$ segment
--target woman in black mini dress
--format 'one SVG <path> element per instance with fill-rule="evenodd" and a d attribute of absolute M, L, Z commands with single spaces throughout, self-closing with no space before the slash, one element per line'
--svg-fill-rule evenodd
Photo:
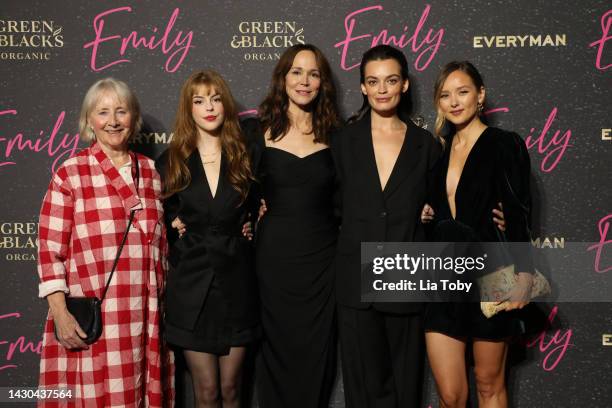
<path fill-rule="evenodd" d="M 245 346 L 257 339 L 259 327 L 256 283 L 252 263 L 250 243 L 242 235 L 242 226 L 247 220 L 251 203 L 257 204 L 257 199 L 253 199 L 252 170 L 258 159 L 257 146 L 246 147 L 242 140 L 236 108 L 228 87 L 220 75 L 211 71 L 195 72 L 184 84 L 181 93 L 173 139 L 168 150 L 158 159 L 157 164 L 163 182 L 165 218 L 174 227 L 183 223 L 188 226 L 181 238 L 170 236 L 170 269 L 167 280 L 165 326 L 165 340 L 184 351 L 185 358 L 193 379 L 196 402 L 199 407 L 218 406 L 221 399 L 224 407 L 238 407 L 240 402 L 241 369 L 245 353 Z M 176 234 L 175 228 L 168 228 L 169 232 Z"/>
<path fill-rule="evenodd" d="M 479 407 L 507 407 L 507 399 L 504 374 L 509 339 L 524 332 L 523 310 L 518 311 L 528 304 L 532 284 L 533 262 L 528 254 L 530 249 L 529 222 L 531 201 L 529 185 L 530 164 L 526 146 L 518 134 L 487 126 L 479 119 L 485 96 L 485 89 L 480 75 L 470 62 L 451 62 L 444 67 L 437 79 L 434 92 L 437 111 L 436 132 L 439 136 L 446 122 L 450 122 L 451 133 L 444 137 L 445 150 L 434 171 L 430 197 L 430 206 L 426 205 L 421 216 L 422 221 L 431 221 L 432 240 L 444 242 L 494 242 L 500 240 L 491 212 L 498 202 L 502 203 L 506 224 L 506 240 L 521 244 L 526 253 L 514 257 L 518 281 L 506 310 L 488 319 L 481 312 L 479 298 L 447 303 L 429 303 L 425 317 L 426 340 L 429 360 L 437 384 L 441 407 L 465 407 L 468 395 L 465 352 L 468 341 L 472 342 Z"/>

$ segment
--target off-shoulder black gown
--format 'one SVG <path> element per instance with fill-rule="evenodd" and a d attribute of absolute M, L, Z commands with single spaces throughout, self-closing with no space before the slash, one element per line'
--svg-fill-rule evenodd
<path fill-rule="evenodd" d="M 334 167 L 330 150 L 325 149 L 302 158 L 283 150 L 265 146 L 264 136 L 258 122 L 251 120 L 242 126 L 264 147 L 258 175 L 267 205 L 267 212 L 260 222 L 256 234 L 256 269 L 260 291 L 263 338 L 256 371 L 258 400 L 262 408 L 306 408 L 327 407 L 333 385 L 335 364 L 335 303 L 333 289 L 334 276 L 332 267 L 338 230 L 333 211 L 333 197 L 335 185 Z"/>
<path fill-rule="evenodd" d="M 517 271 L 533 272 L 533 258 L 524 254 L 530 252 L 530 220 L 531 198 L 529 185 L 530 177 L 530 166 L 528 153 L 522 138 L 517 134 L 489 126 L 479 137 L 466 159 L 456 190 L 455 198 L 456 212 L 452 218 L 446 191 L 446 179 L 449 165 L 451 140 L 447 142 L 447 148 L 434 169 L 429 200 L 436 214 L 431 231 L 431 237 L 434 241 L 447 242 L 497 242 L 501 238 L 492 219 L 492 209 L 497 208 L 497 203 L 502 201 L 506 224 L 506 240 L 518 243 L 511 250 L 525 252 L 514 257 Z M 534 305 L 528 305 L 525 309 L 499 313 L 488 320 L 480 310 L 479 297 L 458 302 L 442 303 L 429 303 L 425 316 L 425 330 L 445 333 L 449 336 L 495 340 L 522 334 L 527 330 L 534 330 L 542 324 L 534 319 L 541 314 L 529 312 Z"/>

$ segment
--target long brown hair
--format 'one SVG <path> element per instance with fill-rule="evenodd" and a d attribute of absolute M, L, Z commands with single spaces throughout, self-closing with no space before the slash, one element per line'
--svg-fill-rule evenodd
<path fill-rule="evenodd" d="M 233 188 L 240 193 L 244 202 L 248 192 L 250 182 L 253 178 L 249 156 L 241 137 L 237 108 L 228 86 L 221 75 L 211 70 L 206 70 L 193 73 L 182 86 L 175 122 L 174 134 L 168 150 L 168 160 L 167 173 L 164 179 L 163 196 L 167 197 L 186 188 L 191 181 L 191 175 L 186 163 L 187 158 L 197 149 L 198 131 L 192 115 L 192 99 L 196 91 L 203 86 L 213 89 L 221 96 L 225 118 L 220 132 L 221 150 L 227 159 L 228 179 Z"/>
<path fill-rule="evenodd" d="M 440 71 L 436 79 L 434 86 L 434 93 L 433 98 L 434 104 L 437 114 L 434 127 L 434 134 L 442 144 L 444 146 L 446 141 L 445 138 L 444 129 L 447 124 L 444 115 L 441 111 L 439 105 L 443 85 L 447 78 L 455 71 L 460 71 L 468 75 L 472 80 L 477 90 L 477 91 L 484 87 L 484 83 L 482 77 L 473 64 L 468 61 L 451 61 L 444 66 Z"/>
<path fill-rule="evenodd" d="M 316 46 L 309 44 L 296 44 L 285 51 L 280 58 L 274 69 L 269 93 L 259 107 L 259 115 L 264 129 L 269 130 L 271 140 L 276 141 L 282 138 L 289 131 L 291 124 L 287 113 L 289 105 L 289 101 L 286 91 L 286 82 L 285 78 L 292 66 L 296 55 L 302 51 L 310 51 L 314 53 L 320 76 L 321 83 L 317 97 L 311 102 L 312 120 L 312 131 L 316 143 L 329 143 L 329 133 L 339 125 L 336 101 L 336 91 L 328 61 L 323 54 Z"/>

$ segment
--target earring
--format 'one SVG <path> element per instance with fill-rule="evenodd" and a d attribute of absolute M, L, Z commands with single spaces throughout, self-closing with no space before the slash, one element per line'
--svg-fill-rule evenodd
<path fill-rule="evenodd" d="M 483 110 L 483 104 L 479 102 L 478 101 L 477 107 L 478 113 L 481 114 L 482 114 Z"/>

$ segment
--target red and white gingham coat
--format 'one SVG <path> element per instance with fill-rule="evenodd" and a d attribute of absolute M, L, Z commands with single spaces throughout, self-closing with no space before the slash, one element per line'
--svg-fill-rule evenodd
<path fill-rule="evenodd" d="M 41 209 L 39 231 L 39 296 L 44 297 L 56 291 L 63 291 L 69 296 L 101 296 L 129 218 L 130 210 L 137 210 L 118 264 L 102 307 L 103 330 L 101 338 L 86 350 L 72 351 L 65 349 L 54 337 L 52 316 L 48 315 L 45 327 L 40 368 L 40 386 L 46 388 L 70 388 L 73 393 L 72 400 L 40 403 L 41 406 L 111 407 L 159 407 L 173 405 L 174 396 L 173 383 L 174 370 L 173 357 L 160 339 L 160 297 L 165 279 L 167 246 L 163 221 L 163 210 L 159 199 L 161 188 L 160 179 L 151 160 L 141 155 L 131 153 L 132 163 L 137 157 L 140 169 L 139 186 L 137 194 L 133 183 L 127 184 L 97 143 L 65 162 L 54 174 Z M 135 177 L 135 168 L 133 164 L 131 176 Z"/>

